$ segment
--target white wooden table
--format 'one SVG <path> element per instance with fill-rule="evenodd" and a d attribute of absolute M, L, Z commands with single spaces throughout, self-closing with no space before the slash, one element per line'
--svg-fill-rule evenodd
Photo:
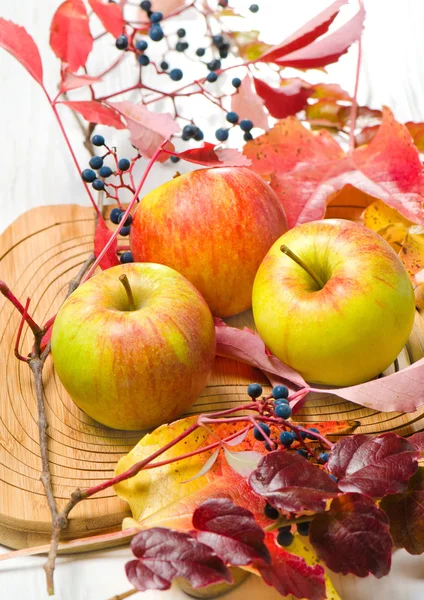
<path fill-rule="evenodd" d="M 0 231 L 4 229 L 20 214 L 32 207 L 43 204 L 72 203 L 86 204 L 84 192 L 50 109 L 37 85 L 12 58 L 0 51 L 0 80 L 2 84 L 0 120 L 1 146 L 1 222 Z M 360 101 L 376 109 L 383 104 L 390 106 L 399 120 L 424 120 L 424 38 L 422 31 L 424 20 L 424 2 L 417 0 L 365 0 L 367 16 L 359 97 Z M 105 600 L 130 588 L 123 568 L 130 555 L 128 548 L 59 558 L 56 574 L 56 598 L 63 600 Z M 424 557 L 413 557 L 400 550 L 394 554 L 391 575 L 379 581 L 372 577 L 361 580 L 340 577 L 334 580 L 342 600 L 374 600 L 379 597 L 388 600 L 422 600 L 424 596 Z M 48 88 L 53 92 L 58 77 L 58 62 L 48 47 L 48 31 L 52 15 L 61 0 L 21 1 L 0 0 L 0 15 L 25 26 L 35 39 L 41 51 Z M 262 26 L 270 42 L 277 42 L 328 4 L 330 0 L 259 0 L 261 10 L 254 18 L 254 27 Z M 41 565 L 44 559 L 38 557 L 0 563 L 0 599 L 43 600 L 47 598 Z M 255 577 L 251 577 L 237 590 L 228 596 L 229 600 L 256 600 L 261 597 L 273 600 L 281 597 Z M 356 53 L 353 48 L 338 64 L 329 67 L 327 81 L 337 82 L 352 92 Z M 72 116 L 63 108 L 64 119 L 81 164 L 86 167 L 88 157 L 81 143 L 80 133 Z M 173 171 L 172 167 L 154 167 L 146 186 L 148 190 L 169 179 Z M 176 600 L 188 597 L 176 589 L 166 592 L 149 592 L 144 594 L 145 600 Z M 124 133 L 104 128 L 104 132 L 112 144 L 130 149 Z M 246 10 L 251 0 L 241 0 L 231 3 Z M 343 10 L 345 18 L 356 9 L 352 0 L 352 7 Z M 311 75 L 316 82 L 325 77 L 320 73 Z M 119 73 L 112 85 L 119 85 Z M 276 10 L 281 11 L 281 18 L 276 18 Z"/>

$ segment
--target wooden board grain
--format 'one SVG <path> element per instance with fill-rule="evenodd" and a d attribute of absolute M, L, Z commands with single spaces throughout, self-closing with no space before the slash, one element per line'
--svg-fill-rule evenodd
<path fill-rule="evenodd" d="M 13 349 L 20 318 L 9 303 L 1 296 L 0 306 L 0 543 L 15 549 L 45 543 L 50 534 L 50 517 L 40 478 L 40 453 L 38 444 L 37 411 L 30 370 L 14 357 Z M 31 297 L 30 309 L 37 322 L 43 323 L 57 311 L 66 293 L 67 285 L 92 250 L 94 223 L 92 210 L 74 205 L 35 208 L 24 214 L 0 236 L 0 276 L 21 300 Z M 61 508 L 76 487 L 88 487 L 111 476 L 117 460 L 137 443 L 142 433 L 111 430 L 95 422 L 76 407 L 61 385 L 49 358 L 44 373 L 45 397 L 48 422 L 49 450 L 55 495 Z M 404 435 L 424 429 L 424 409 L 412 414 L 378 413 L 333 397 L 313 397 L 297 417 L 303 421 L 321 421 L 339 419 L 355 419 L 361 422 L 360 432 L 374 433 L 392 430 Z M 218 357 L 208 386 L 189 413 L 209 412 L 241 403 L 246 399 L 246 385 L 252 381 L 267 382 L 261 373 L 242 364 Z M 77 505 L 62 539 L 68 539 L 119 530 L 123 518 L 129 514 L 126 504 L 117 498 L 112 489 Z M 423 355 L 423 321 L 417 312 L 417 322 L 406 348 L 399 357 L 400 368 Z M 248 312 L 228 320 L 231 325 L 253 327 L 252 315 Z M 30 331 L 25 330 L 22 338 L 21 353 L 29 352 L 31 341 Z"/>

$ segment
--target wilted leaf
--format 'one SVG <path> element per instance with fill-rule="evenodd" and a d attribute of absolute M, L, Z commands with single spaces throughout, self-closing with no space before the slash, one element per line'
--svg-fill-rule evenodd
<path fill-rule="evenodd" d="M 32 37 L 28 34 L 24 28 L 12 22 L 0 17 L 0 46 L 16 58 L 34 79 L 43 87 L 43 71 L 41 59 L 38 49 Z"/>
<path fill-rule="evenodd" d="M 413 140 L 415 145 L 420 152 L 424 152 L 424 123 L 406 122 L 405 126 L 408 130 Z"/>
<path fill-rule="evenodd" d="M 402 246 L 399 252 L 399 256 L 412 280 L 414 275 L 424 268 L 424 228 L 413 226 L 415 227 L 410 227 L 403 241 Z"/>
<path fill-rule="evenodd" d="M 293 115 L 302 110 L 306 107 L 307 100 L 312 92 L 311 86 L 300 79 L 285 80 L 284 84 L 278 88 L 274 88 L 270 86 L 265 82 L 254 77 L 255 88 L 257 93 L 264 101 L 265 105 L 269 112 L 274 118 L 281 119 Z"/>
<path fill-rule="evenodd" d="M 249 477 L 252 472 L 256 469 L 263 456 L 261 453 L 254 451 L 247 451 L 233 452 L 224 447 L 225 456 L 228 463 L 231 468 L 242 477 Z"/>
<path fill-rule="evenodd" d="M 105 246 L 114 233 L 108 228 L 103 219 L 99 219 L 97 225 L 94 240 L 94 253 L 96 258 L 98 257 Z M 115 241 L 99 263 L 100 268 L 104 270 L 120 264 L 120 262 L 117 256 L 117 241 Z"/>
<path fill-rule="evenodd" d="M 66 0 L 58 8 L 53 17 L 50 29 L 50 45 L 58 58 L 67 65 L 71 71 L 76 71 L 86 63 L 88 56 L 92 49 L 93 43 L 93 39 L 90 32 L 89 21 L 86 9 L 82 0 Z"/>
<path fill-rule="evenodd" d="M 363 221 L 365 226 L 374 231 L 386 239 L 385 232 L 390 225 L 403 225 L 404 235 L 405 235 L 408 229 L 413 223 L 404 217 L 396 210 L 388 206 L 383 202 L 378 200 L 370 205 L 363 213 Z"/>
<path fill-rule="evenodd" d="M 253 490 L 258 494 L 264 496 L 271 505 L 287 513 L 306 514 L 311 514 L 326 511 L 328 500 L 335 497 L 339 492 L 337 486 L 327 473 L 307 461 L 300 455 L 287 452 L 275 451 L 265 455 L 248 480 Z"/>
<path fill-rule="evenodd" d="M 94 12 L 100 20 L 105 29 L 109 32 L 116 38 L 124 32 L 124 26 L 125 24 L 122 13 L 122 6 L 118 4 L 108 2 L 104 3 L 100 0 L 88 0 L 90 5 Z"/>
<path fill-rule="evenodd" d="M 232 148 L 220 148 L 208 142 L 204 142 L 200 147 L 190 149 L 180 153 L 172 152 L 173 155 L 178 157 L 183 160 L 197 164 L 211 167 L 222 166 L 250 166 L 251 161 L 241 154 L 239 150 Z"/>
<path fill-rule="evenodd" d="M 252 87 L 252 78 L 250 74 L 247 74 L 242 81 L 241 85 L 235 93 L 231 97 L 231 110 L 237 113 L 240 120 L 245 119 L 245 118 L 251 120 L 255 127 L 259 127 L 265 131 L 269 130 L 268 116 L 264 107 L 264 102 L 262 98 L 255 93 Z"/>
<path fill-rule="evenodd" d="M 80 88 L 86 86 L 92 85 L 102 81 L 102 79 L 97 77 L 93 77 L 86 75 L 76 75 L 69 71 L 65 71 L 63 78 L 60 85 L 60 91 L 61 93 Z"/>
<path fill-rule="evenodd" d="M 346 437 L 338 441 L 331 450 L 328 465 L 330 472 L 338 478 L 338 488 L 344 492 L 359 492 L 375 498 L 380 498 L 388 494 L 402 493 L 407 487 L 409 479 L 416 471 L 418 467 L 417 459 L 418 453 L 414 446 L 404 439 L 393 433 L 387 433 L 371 438 L 363 434 Z"/>
<path fill-rule="evenodd" d="M 58 103 L 65 105 L 81 114 L 88 122 L 110 126 L 119 129 L 125 129 L 125 126 L 122 122 L 118 112 L 98 101 L 67 101 Z"/>

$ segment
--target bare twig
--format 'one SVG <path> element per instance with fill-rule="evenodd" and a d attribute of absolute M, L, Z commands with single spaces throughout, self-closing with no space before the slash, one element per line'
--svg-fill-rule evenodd
<path fill-rule="evenodd" d="M 121 594 L 113 596 L 110 600 L 123 600 L 139 592 L 137 591 L 139 590 L 133 589 L 131 590 L 130 590 Z"/>

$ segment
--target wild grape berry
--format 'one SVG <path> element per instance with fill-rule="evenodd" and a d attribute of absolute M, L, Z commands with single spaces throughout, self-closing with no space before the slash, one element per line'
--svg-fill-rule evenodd
<path fill-rule="evenodd" d="M 249 132 L 245 132 L 247 133 L 244 133 L 243 137 L 244 141 L 246 141 L 247 142 L 252 140 L 253 138 L 252 134 Z"/>
<path fill-rule="evenodd" d="M 169 65 L 166 61 L 162 61 L 160 64 L 161 69 L 165 71 L 168 70 L 169 66 Z"/>
<path fill-rule="evenodd" d="M 212 40 L 215 46 L 219 47 L 220 46 L 224 43 L 224 38 L 221 34 L 217 34 L 212 36 Z"/>
<path fill-rule="evenodd" d="M 120 208 L 116 207 L 117 208 L 113 208 L 110 213 L 110 219 L 112 223 L 117 225 L 119 222 L 119 216 L 121 215 L 122 211 Z"/>
<path fill-rule="evenodd" d="M 201 141 L 204 139 L 204 135 L 203 131 L 199 128 L 196 128 L 196 132 L 194 136 L 194 140 L 197 141 Z"/>
<path fill-rule="evenodd" d="M 310 433 L 311 432 L 314 432 L 319 434 L 319 430 L 316 428 L 309 428 Z M 307 437 L 312 440 L 316 440 L 316 437 L 312 434 L 313 435 L 309 434 L 308 433 Z"/>
<path fill-rule="evenodd" d="M 146 50 L 148 46 L 148 45 L 147 41 L 143 40 L 138 40 L 135 45 L 137 50 L 141 52 Z"/>
<path fill-rule="evenodd" d="M 243 119 L 239 124 L 242 131 L 247 132 L 251 132 L 249 131 L 253 128 L 253 124 L 251 120 L 247 119 Z"/>
<path fill-rule="evenodd" d="M 292 411 L 291 407 L 287 404 L 283 404 L 281 403 L 276 406 L 274 410 L 276 416 L 280 418 L 287 419 L 291 416 L 292 412 Z"/>
<path fill-rule="evenodd" d="M 215 133 L 215 137 L 216 137 L 218 141 L 223 142 L 227 140 L 229 135 L 229 133 L 227 129 L 223 128 L 219 128 Z"/>
<path fill-rule="evenodd" d="M 237 113 L 231 111 L 227 113 L 226 117 L 227 121 L 233 124 L 237 123 L 239 118 Z"/>
<path fill-rule="evenodd" d="M 232 79 L 232 84 L 236 89 L 240 87 L 242 82 L 240 78 L 237 77 Z"/>
<path fill-rule="evenodd" d="M 128 39 L 126 35 L 122 35 L 117 38 L 115 43 L 116 47 L 120 50 L 125 50 L 128 46 Z"/>
<path fill-rule="evenodd" d="M 147 66 L 150 62 L 150 60 L 148 56 L 144 54 L 143 55 L 139 55 L 137 58 L 138 61 L 141 66 Z"/>
<path fill-rule="evenodd" d="M 120 235 L 124 236 L 128 236 L 130 232 L 131 228 L 130 226 L 124 226 L 120 231 Z"/>
<path fill-rule="evenodd" d="M 263 433 L 265 433 L 268 437 L 270 433 L 270 429 L 268 425 L 264 423 L 260 423 L 260 429 L 259 426 L 255 426 L 253 431 L 255 439 L 259 441 L 263 441 L 264 440 Z"/>
<path fill-rule="evenodd" d="M 227 49 L 221 48 L 219 50 L 219 54 L 221 59 L 224 59 L 228 57 L 228 53 L 229 53 Z"/>
<path fill-rule="evenodd" d="M 158 25 L 152 25 L 152 26 L 149 30 L 148 34 L 151 39 L 156 42 L 160 41 L 163 39 L 164 35 L 162 28 Z"/>
<path fill-rule="evenodd" d="M 318 457 L 320 462 L 324 464 L 328 462 L 329 457 L 329 453 L 327 452 L 321 452 Z"/>
<path fill-rule="evenodd" d="M 274 451 L 276 448 L 276 446 L 273 442 L 272 446 L 267 442 L 265 442 L 264 447 L 268 452 Z"/>
<path fill-rule="evenodd" d="M 103 166 L 103 158 L 99 156 L 94 156 L 90 159 L 89 164 L 89 166 L 93 169 L 97 170 L 98 169 Z"/>
<path fill-rule="evenodd" d="M 100 191 L 104 189 L 105 185 L 103 181 L 99 179 L 95 179 L 92 184 L 92 186 L 96 191 Z"/>
<path fill-rule="evenodd" d="M 199 57 L 203 57 L 204 56 L 206 51 L 205 48 L 198 48 L 196 51 L 196 55 Z"/>
<path fill-rule="evenodd" d="M 291 532 L 286 530 L 282 530 L 281 532 L 280 530 L 277 536 L 277 542 L 280 546 L 287 547 L 291 545 L 293 541 L 294 537 L 292 533 Z"/>
<path fill-rule="evenodd" d="M 123 252 L 120 256 L 120 262 L 123 264 L 131 263 L 134 262 L 133 256 L 131 252 L 129 251 L 125 251 L 127 252 Z"/>
<path fill-rule="evenodd" d="M 304 536 L 308 536 L 309 534 L 309 532 L 310 522 L 304 522 L 302 523 L 297 523 L 297 530 L 300 535 Z"/>
<path fill-rule="evenodd" d="M 211 83 L 215 82 L 218 78 L 218 76 L 215 72 L 211 72 L 207 75 L 206 80 Z"/>
<path fill-rule="evenodd" d="M 177 31 L 177 36 L 180 38 L 184 38 L 186 35 L 186 30 L 183 28 L 179 28 Z"/>
<path fill-rule="evenodd" d="M 221 61 L 217 59 L 214 59 L 207 64 L 207 68 L 211 71 L 216 71 L 220 69 L 221 67 Z"/>
<path fill-rule="evenodd" d="M 273 401 L 274 408 L 275 407 L 281 404 L 285 404 L 288 405 L 289 403 L 288 399 L 284 398 L 278 398 Z"/>
<path fill-rule="evenodd" d="M 249 10 L 253 13 L 257 13 L 259 10 L 259 6 L 256 4 L 252 4 L 251 6 L 250 4 Z"/>
<path fill-rule="evenodd" d="M 178 41 L 175 48 L 177 52 L 183 52 L 188 49 L 189 45 L 187 42 L 184 42 Z"/>
<path fill-rule="evenodd" d="M 225 8 L 228 6 L 228 0 L 219 0 L 218 4 L 219 4 L 220 7 Z"/>
<path fill-rule="evenodd" d="M 178 81 L 182 79 L 183 75 L 183 73 L 181 69 L 175 68 L 170 71 L 169 75 L 172 81 Z"/>
<path fill-rule="evenodd" d="M 131 215 L 129 214 L 126 219 L 124 225 L 124 227 L 130 227 L 130 226 L 132 223 L 133 219 Z M 118 219 L 118 223 L 120 223 L 123 219 L 125 213 L 123 212 L 119 215 Z"/>
<path fill-rule="evenodd" d="M 189 125 L 184 126 L 183 131 L 182 133 L 189 139 L 194 136 L 194 135 L 196 132 L 196 126 L 191 124 L 187 124 Z"/>
<path fill-rule="evenodd" d="M 306 449 L 302 448 L 296 450 L 296 454 L 298 454 L 306 459 L 309 455 Z"/>
<path fill-rule="evenodd" d="M 84 169 L 81 174 L 82 178 L 85 182 L 89 183 L 93 182 L 96 178 L 97 176 L 95 172 L 91 169 Z"/>
<path fill-rule="evenodd" d="M 289 391 L 287 387 L 283 385 L 278 385 L 273 388 L 271 393 L 274 399 L 278 399 L 282 398 L 287 399 L 289 395 Z"/>
<path fill-rule="evenodd" d="M 112 173 L 112 169 L 108 166 L 103 166 L 99 169 L 98 173 L 102 178 L 106 178 L 111 176 L 113 172 Z"/>
<path fill-rule="evenodd" d="M 163 15 L 161 12 L 157 11 L 152 13 L 151 12 L 150 18 L 149 16 L 151 22 L 154 23 L 158 23 L 163 19 Z"/>
<path fill-rule="evenodd" d="M 172 163 L 177 163 L 181 160 L 180 157 L 176 156 L 171 155 L 170 159 Z"/>
<path fill-rule="evenodd" d="M 140 4 L 141 9 L 147 12 L 151 10 L 151 1 L 149 0 L 143 0 Z"/>
<path fill-rule="evenodd" d="M 261 396 L 263 392 L 262 386 L 257 383 L 253 383 L 248 386 L 247 390 L 247 394 L 251 397 L 253 398 L 257 398 Z"/>
<path fill-rule="evenodd" d="M 267 518 L 273 520 L 275 520 L 279 518 L 279 511 L 268 503 L 267 502 L 264 508 L 264 513 Z"/>
<path fill-rule="evenodd" d="M 127 171 L 130 167 L 130 161 L 126 158 L 121 158 L 118 163 L 118 168 L 122 171 Z"/>
<path fill-rule="evenodd" d="M 308 436 L 307 432 L 303 431 L 299 431 L 299 434 L 302 439 L 305 440 Z"/>
<path fill-rule="evenodd" d="M 91 140 L 94 146 L 103 146 L 105 142 L 105 140 L 103 136 L 97 134 L 93 136 Z"/>
<path fill-rule="evenodd" d="M 280 441 L 283 446 L 288 447 L 292 445 L 295 440 L 295 438 L 294 434 L 290 431 L 282 431 L 280 435 Z"/>

